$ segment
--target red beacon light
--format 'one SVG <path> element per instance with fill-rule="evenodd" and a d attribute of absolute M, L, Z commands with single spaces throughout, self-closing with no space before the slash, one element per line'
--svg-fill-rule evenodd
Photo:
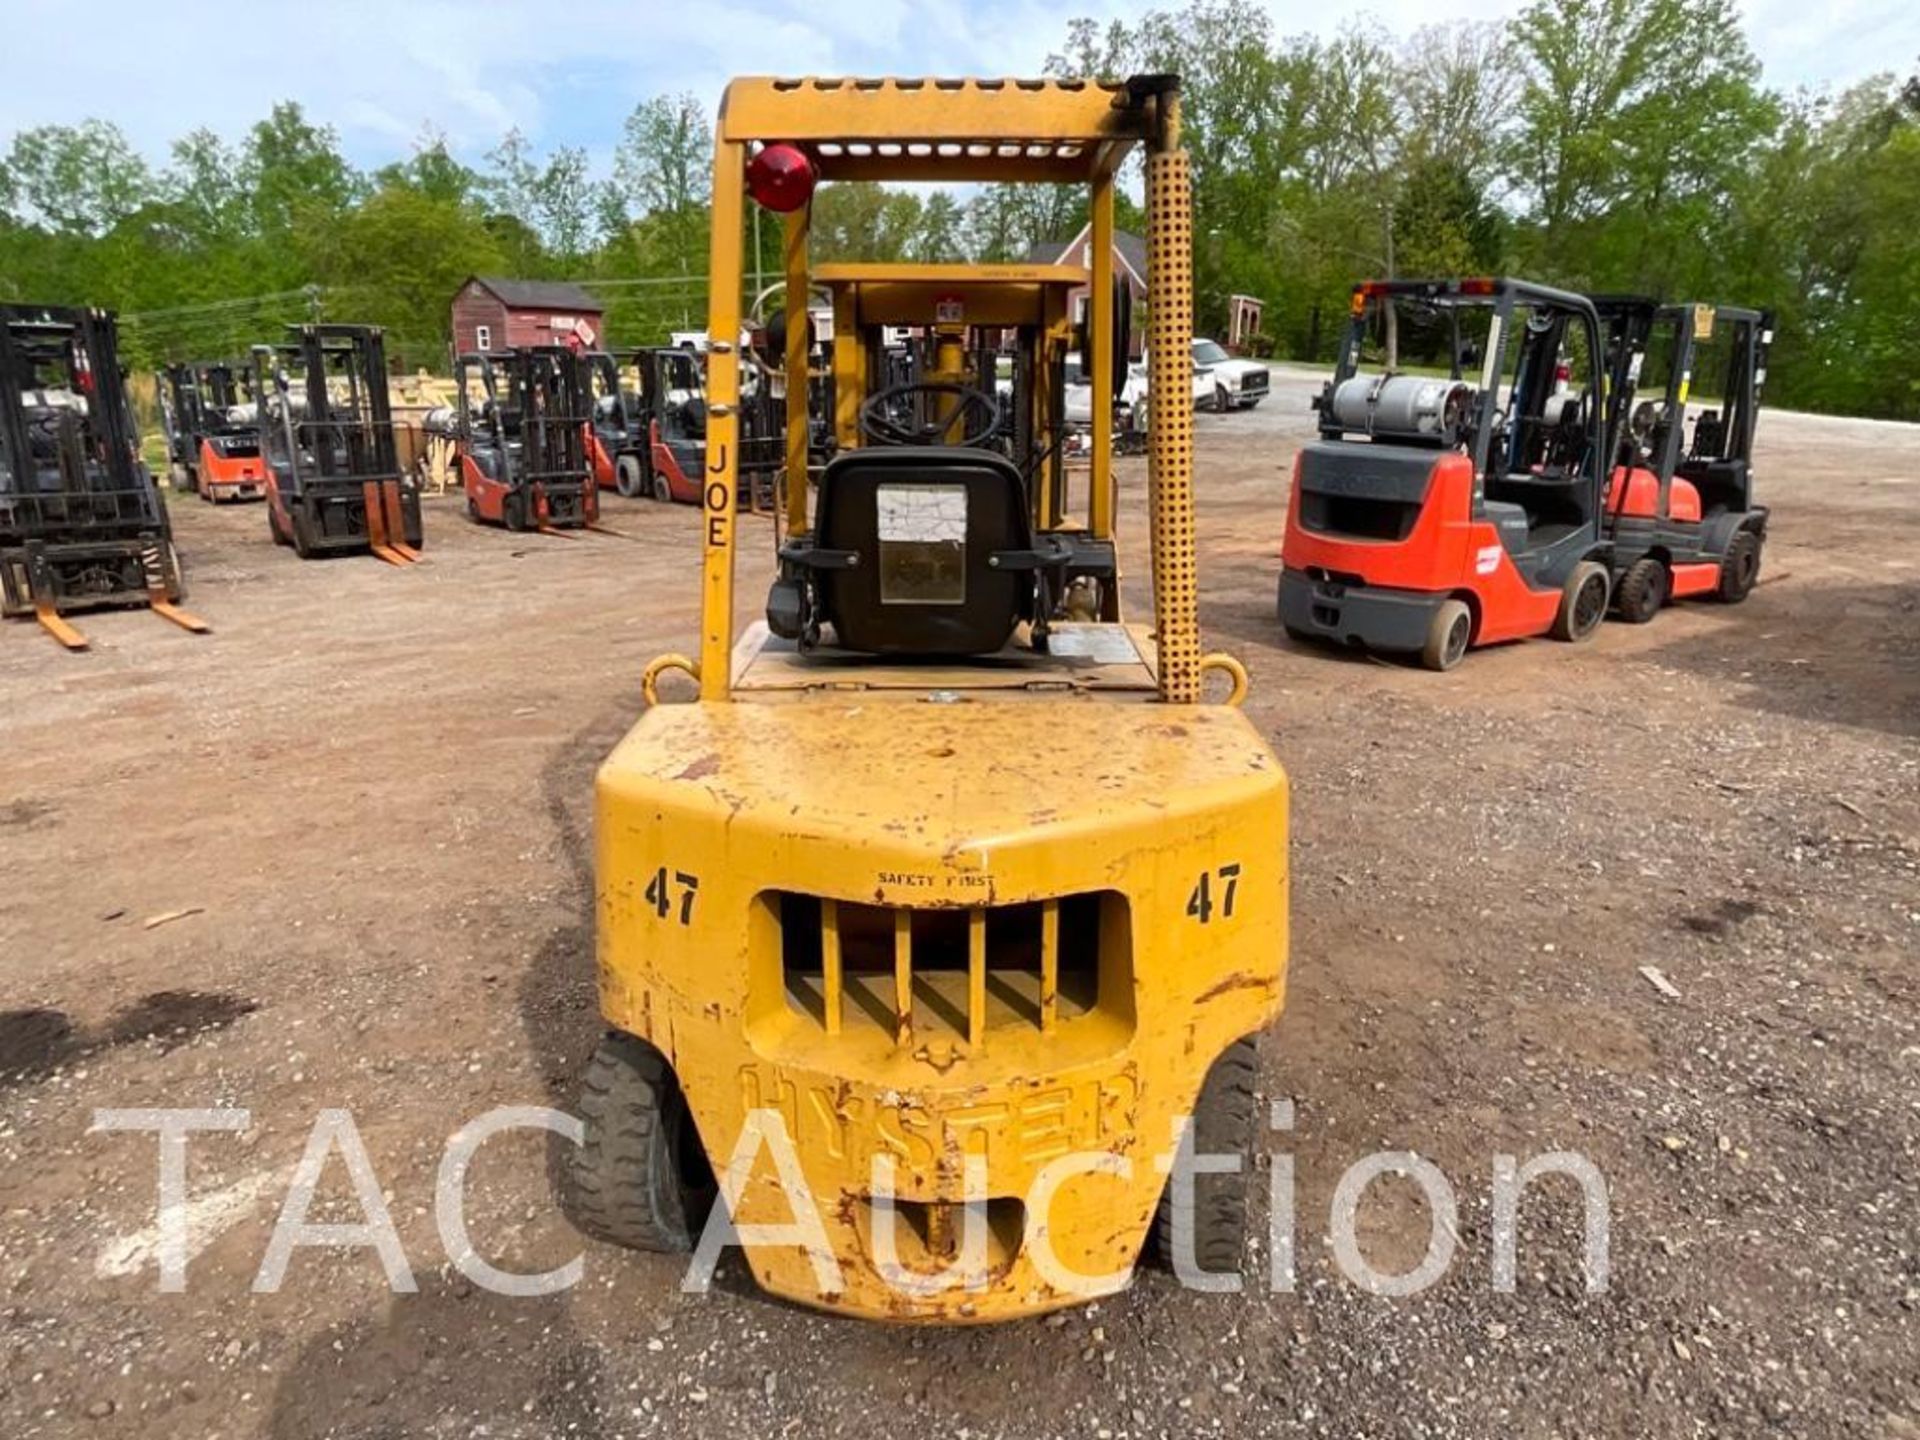
<path fill-rule="evenodd" d="M 817 178 L 812 162 L 798 147 L 784 142 L 765 146 L 749 159 L 745 172 L 745 182 L 749 195 L 763 208 L 780 213 L 797 211 L 808 203 L 815 187 Z"/>

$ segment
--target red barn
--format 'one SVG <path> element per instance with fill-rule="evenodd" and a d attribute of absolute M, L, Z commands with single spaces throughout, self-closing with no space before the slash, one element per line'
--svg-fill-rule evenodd
<path fill-rule="evenodd" d="M 564 282 L 524 281 L 472 276 L 456 291 L 451 308 L 453 341 L 456 353 L 489 352 L 524 346 L 568 344 L 579 350 L 604 348 L 603 307 L 582 287 Z"/>

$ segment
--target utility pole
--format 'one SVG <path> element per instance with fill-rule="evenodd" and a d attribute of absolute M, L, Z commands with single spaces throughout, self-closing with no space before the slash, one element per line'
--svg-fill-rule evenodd
<path fill-rule="evenodd" d="M 1389 371 L 1397 370 L 1398 359 L 1397 308 L 1389 295 L 1385 308 L 1385 335 L 1386 351 L 1385 368 Z M 1385 225 L 1384 246 L 1386 274 L 1384 278 L 1390 281 L 1396 279 L 1394 236 L 1394 204 L 1390 198 L 1385 205 Z"/>

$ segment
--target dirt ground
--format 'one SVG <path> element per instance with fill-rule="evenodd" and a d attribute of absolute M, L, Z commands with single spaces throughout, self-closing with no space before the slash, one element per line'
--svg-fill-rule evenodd
<path fill-rule="evenodd" d="M 1285 493 L 1310 381 L 1285 372 L 1262 410 L 1199 421 L 1204 629 L 1252 669 L 1251 709 L 1292 775 L 1293 938 L 1290 1006 L 1264 1048 L 1264 1093 L 1295 1101 L 1293 1131 L 1270 1137 L 1297 1174 L 1299 1286 L 1270 1295 L 1261 1245 L 1242 1296 L 1190 1294 L 1157 1273 L 1091 1310 L 985 1330 L 906 1331 L 818 1317 L 760 1296 L 733 1266 L 710 1296 L 681 1295 L 677 1262 L 584 1243 L 556 1207 L 541 1137 L 510 1135 L 481 1152 L 469 1198 L 474 1244 L 504 1267 L 543 1270 L 585 1250 L 583 1283 L 546 1300 L 502 1300 L 457 1278 L 432 1222 L 433 1179 L 449 1134 L 491 1106 L 566 1102 L 594 1034 L 587 836 L 592 769 L 638 714 L 641 666 L 695 641 L 698 517 L 692 510 L 608 501 L 628 540 L 508 537 L 430 502 L 427 565 L 402 573 L 368 559 L 302 564 L 269 543 L 260 510 L 175 502 L 204 639 L 137 612 L 84 619 L 94 651 L 72 657 L 21 623 L 0 642 L 0 1435 L 190 1437 L 675 1435 L 1000 1436 L 1920 1436 L 1920 980 L 1920 430 L 1768 413 L 1761 422 L 1759 486 L 1776 513 L 1763 583 L 1743 608 L 1691 604 L 1576 648 L 1539 641 L 1476 654 L 1451 675 L 1291 646 L 1272 608 Z M 1346 1167 L 1378 1148 L 1418 1150 L 1458 1191 L 1458 1250 L 1445 1280 L 1415 1299 L 1375 1297 L 1340 1275 L 1326 1240 L 1329 1198 Z M 419 1282 L 392 1294 L 371 1251 L 299 1254 L 277 1295 L 249 1288 L 314 1117 L 351 1110 Z M 245 1106 L 249 1129 L 193 1141 L 189 1177 L 207 1243 L 182 1294 L 162 1295 L 140 1238 L 154 1224 L 154 1137 L 88 1132 L 96 1107 Z M 1584 1289 L 1575 1191 L 1562 1181 L 1528 1191 L 1515 1293 L 1494 1292 L 1489 1202 L 1495 1154 L 1584 1153 L 1606 1176 L 1613 1218 L 1609 1288 Z M 1369 1192 L 1361 1238 L 1381 1266 L 1412 1265 L 1429 1235 L 1420 1193 L 1396 1179 Z M 758 544 L 740 579 L 744 615 L 763 591 L 771 547 Z M 321 1192 L 330 1219 L 358 1219 L 337 1162 Z M 1126 499 L 1138 520 L 1140 462 L 1127 462 Z"/>

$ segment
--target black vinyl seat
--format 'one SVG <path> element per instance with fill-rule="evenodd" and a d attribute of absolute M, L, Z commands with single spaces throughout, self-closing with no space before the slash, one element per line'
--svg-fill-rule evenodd
<path fill-rule="evenodd" d="M 1051 586 L 1070 558 L 1061 546 L 1036 550 L 1025 483 L 1013 463 L 991 450 L 950 447 L 874 447 L 840 453 L 828 464 L 819 485 L 814 532 L 791 540 L 782 550 L 782 574 L 769 597 L 769 626 L 776 633 L 811 645 L 823 624 L 830 624 L 841 648 L 873 654 L 955 656 L 992 654 L 1007 645 L 1020 621 L 1034 621 L 1049 613 Z"/>

